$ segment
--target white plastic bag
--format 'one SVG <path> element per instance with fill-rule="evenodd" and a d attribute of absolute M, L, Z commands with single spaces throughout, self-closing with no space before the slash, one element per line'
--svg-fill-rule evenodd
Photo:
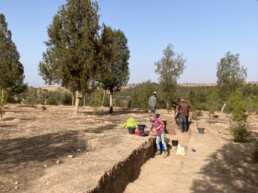
<path fill-rule="evenodd" d="M 176 154 L 177 155 L 185 156 L 186 154 L 186 148 L 184 147 L 179 144 L 178 143 Z"/>

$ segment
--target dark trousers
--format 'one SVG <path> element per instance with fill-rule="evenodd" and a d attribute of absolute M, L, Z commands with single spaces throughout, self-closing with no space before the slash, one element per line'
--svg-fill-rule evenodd
<path fill-rule="evenodd" d="M 189 128 L 189 116 L 186 116 L 186 122 L 187 128 L 186 132 L 188 132 Z"/>

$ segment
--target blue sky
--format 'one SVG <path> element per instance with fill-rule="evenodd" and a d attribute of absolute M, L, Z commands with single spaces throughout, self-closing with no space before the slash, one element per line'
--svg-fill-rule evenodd
<path fill-rule="evenodd" d="M 100 9 L 99 13 L 101 17 L 99 21 L 116 29 L 121 29 L 127 35 L 130 52 L 130 78 L 129 83 L 138 83 L 148 80 L 158 82 L 158 76 L 154 71 L 155 69 L 154 62 L 159 60 L 162 56 L 162 50 L 169 44 L 173 44 L 175 52 L 182 53 L 187 60 L 186 64 L 186 68 L 179 80 L 180 83 L 212 83 L 217 81 L 216 72 L 217 64 L 224 55 L 229 51 L 234 54 L 240 54 L 240 63 L 248 69 L 248 81 L 258 81 L 258 0 L 141 0 L 98 0 Z M 59 8 L 67 0 L 0 0 L 0 12 L 5 15 L 15 43 L 21 56 L 20 60 L 24 66 L 25 72 L 25 82 L 32 86 L 41 86 L 45 83 L 38 74 L 38 63 L 42 58 L 42 54 L 46 48 L 43 42 L 48 39 L 47 32 L 47 28 L 52 22 L 52 18 Z"/>

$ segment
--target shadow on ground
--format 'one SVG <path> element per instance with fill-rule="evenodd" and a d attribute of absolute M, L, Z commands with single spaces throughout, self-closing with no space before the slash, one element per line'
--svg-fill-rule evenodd
<path fill-rule="evenodd" d="M 109 110 L 104 111 L 94 112 L 81 112 L 81 114 L 86 115 L 107 115 L 114 116 L 128 114 L 139 114 L 146 113 L 146 111 L 145 110 L 137 109 L 123 109 L 121 110 L 114 110 L 113 113 L 110 114 L 108 111 Z"/>
<path fill-rule="evenodd" d="M 115 124 L 111 124 L 113 125 L 108 125 L 95 128 L 88 128 L 83 131 L 86 133 L 96 133 L 96 134 L 100 133 L 104 133 L 105 131 L 114 129 L 117 125 Z"/>
<path fill-rule="evenodd" d="M 258 192 L 258 165 L 252 163 L 251 156 L 253 148 L 253 143 L 249 143 L 241 144 L 230 143 L 225 145 L 219 150 L 215 153 L 211 155 L 207 160 L 208 164 L 202 167 L 200 173 L 204 176 L 203 179 L 198 179 L 194 180 L 191 188 L 191 192 L 196 193 L 222 193 L 220 192 L 229 193 L 254 193 Z"/>
<path fill-rule="evenodd" d="M 32 137 L 27 138 L 21 137 L 23 138 L 6 139 L 0 140 L 0 174 L 12 172 L 14 166 L 19 166 L 19 164 L 35 162 L 42 162 L 47 161 L 53 159 L 57 159 L 58 157 L 66 155 L 79 149 L 86 150 L 86 141 L 82 140 L 78 135 L 78 132 L 74 131 L 69 131 L 67 132 L 55 133 L 51 133 L 43 135 Z"/>

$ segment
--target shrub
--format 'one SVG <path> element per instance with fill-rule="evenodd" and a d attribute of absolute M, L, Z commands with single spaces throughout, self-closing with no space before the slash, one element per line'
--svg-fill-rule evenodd
<path fill-rule="evenodd" d="M 47 107 L 43 106 L 41 106 L 42 111 L 48 110 L 47 109 Z"/>
<path fill-rule="evenodd" d="M 51 97 L 49 99 L 48 97 L 47 104 L 48 105 L 58 105 L 58 103 L 56 99 L 57 98 Z"/>
<path fill-rule="evenodd" d="M 101 90 L 95 90 L 92 94 L 90 101 L 90 106 L 95 107 L 100 107 L 102 102 L 103 92 L 102 94 Z"/>
<path fill-rule="evenodd" d="M 253 155 L 253 159 L 254 163 L 258 163 L 258 140 L 257 138 L 256 144 L 255 151 L 254 150 L 252 157 Z"/>
<path fill-rule="evenodd" d="M 227 102 L 229 111 L 232 112 L 234 122 L 235 121 L 240 122 L 244 121 L 244 123 L 247 119 L 247 115 L 245 109 L 245 105 L 244 100 L 242 95 L 239 91 L 235 91 L 237 92 L 232 93 L 229 98 Z"/>
<path fill-rule="evenodd" d="M 247 140 L 247 138 L 249 134 L 247 128 L 245 124 L 241 124 L 239 123 L 236 125 L 231 127 L 230 130 L 235 142 L 246 142 Z"/>

